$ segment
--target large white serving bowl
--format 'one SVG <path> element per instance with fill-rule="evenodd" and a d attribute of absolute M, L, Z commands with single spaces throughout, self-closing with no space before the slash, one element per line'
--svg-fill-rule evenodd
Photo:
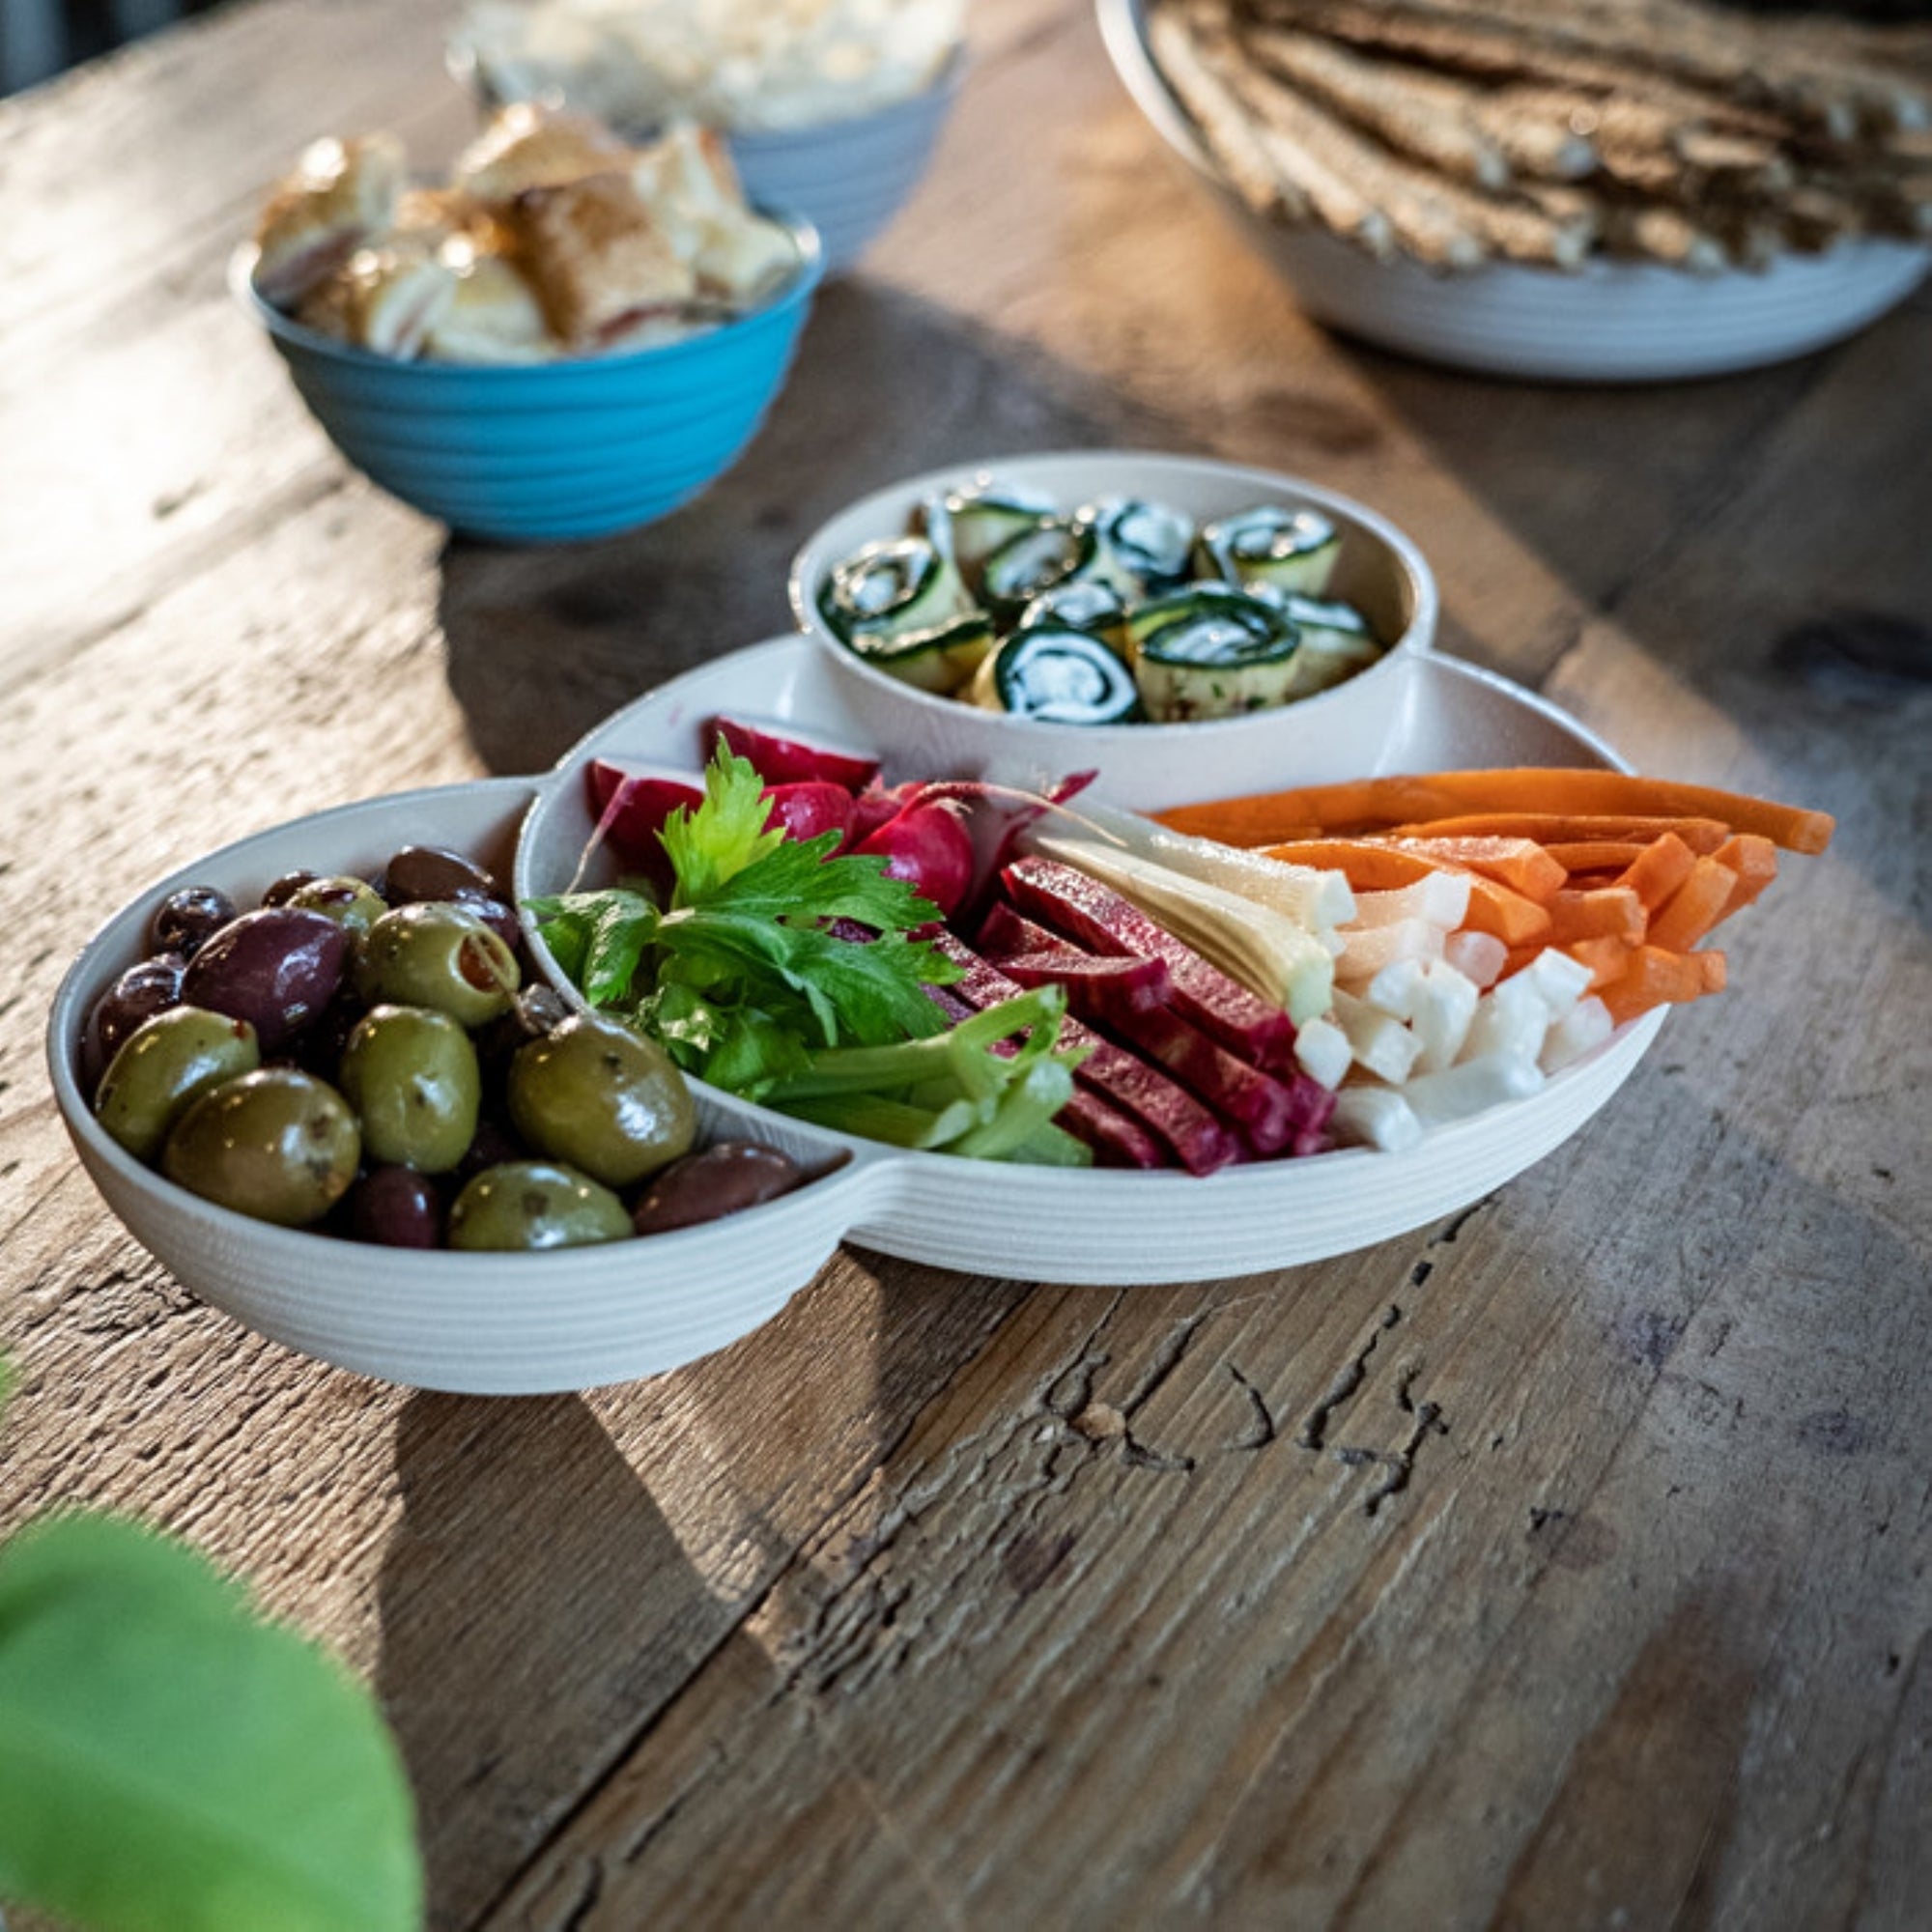
<path fill-rule="evenodd" d="M 1502 263 L 1451 274 L 1404 259 L 1383 262 L 1323 231 L 1293 228 L 1260 216 L 1230 187 L 1154 63 L 1146 41 L 1146 0 L 1095 0 L 1109 56 L 1127 90 L 1163 140 L 1214 193 L 1256 248 L 1275 267 L 1316 319 L 1384 347 L 1476 372 L 1533 380 L 1617 383 L 1685 380 L 1754 368 L 1812 352 L 1855 333 L 1906 298 L 1932 269 L 1932 248 L 1916 242 L 1852 238 L 1818 255 L 1782 255 L 1766 268 L 1700 274 L 1654 263 L 1592 260 L 1575 272 Z"/>
<path fill-rule="evenodd" d="M 950 466 L 880 489 L 838 513 L 809 539 L 793 562 L 789 595 L 797 622 L 818 643 L 846 694 L 854 725 L 917 770 L 1026 781 L 1050 772 L 1097 771 L 1095 794 L 1139 810 L 1359 774 L 1377 752 L 1400 696 L 1402 662 L 1432 647 L 1438 614 L 1437 585 L 1421 552 L 1401 529 L 1367 506 L 1297 476 L 1207 459 L 1124 450 L 1096 450 L 1021 456 Z M 1057 724 L 997 713 L 917 689 L 867 663 L 838 639 L 818 611 L 818 592 L 836 566 L 869 542 L 903 535 L 925 498 L 981 473 L 1045 492 L 1068 511 L 1110 494 L 1162 502 L 1203 523 L 1264 503 L 1313 508 L 1331 518 L 1343 535 L 1342 549 L 1326 595 L 1355 603 L 1390 646 L 1380 662 L 1334 688 L 1290 704 L 1220 721 L 1088 726 Z"/>
<path fill-rule="evenodd" d="M 186 1288 L 257 1331 L 334 1365 L 419 1387 L 490 1395 L 557 1392 L 626 1380 L 682 1364 L 733 1341 L 773 1315 L 815 1272 L 865 1208 L 851 1174 L 831 1173 L 772 1203 L 720 1222 L 640 1239 L 530 1255 L 399 1251 L 268 1225 L 201 1200 L 135 1160 L 100 1130 L 88 1106 L 80 1072 L 81 1035 L 94 1002 L 117 974 L 142 954 L 145 924 L 157 899 L 185 883 L 213 883 L 244 906 L 288 869 L 368 872 L 405 842 L 440 844 L 480 857 L 504 877 L 519 825 L 538 786 L 515 778 L 406 793 L 327 811 L 235 842 L 156 882 L 108 922 L 76 958 L 58 990 L 47 1027 L 47 1056 L 56 1100 L 83 1164 L 111 1208 Z M 838 1160 L 838 1150 L 773 1115 L 756 1134 L 822 1171 Z M 742 1109 L 700 1096 L 701 1128 L 709 1139 L 743 1132 Z"/>
<path fill-rule="evenodd" d="M 1318 1260 L 1397 1236 L 1478 1200 L 1571 1137 L 1626 1080 L 1662 1023 L 1653 1012 L 1551 1080 L 1538 1094 L 1431 1134 L 1402 1155 L 1350 1149 L 1309 1158 L 1236 1166 L 1211 1175 L 1034 1168 L 894 1150 L 829 1132 L 821 1137 L 851 1154 L 848 1237 L 887 1253 L 967 1270 L 1066 1283 L 1140 1284 L 1219 1278 Z M 915 766 L 899 745 L 866 738 L 859 688 L 815 641 L 794 637 L 733 654 L 667 685 L 608 720 L 569 753 L 529 815 L 513 875 L 519 898 L 559 891 L 573 881 L 592 828 L 582 766 L 591 758 L 661 768 L 695 768 L 705 724 L 720 713 L 788 726 L 801 735 L 876 751 L 890 778 L 945 775 L 948 765 Z M 1431 654 L 1409 653 L 1392 666 L 1381 735 L 1354 775 L 1493 765 L 1619 765 L 1610 748 L 1553 706 L 1496 676 Z M 762 1135 L 780 1117 L 745 1108 Z M 1206 785 L 1202 796 L 1224 796 L 1239 787 Z"/>

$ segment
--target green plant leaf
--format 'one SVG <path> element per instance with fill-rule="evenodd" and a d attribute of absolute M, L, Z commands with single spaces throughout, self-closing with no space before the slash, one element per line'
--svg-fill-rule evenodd
<path fill-rule="evenodd" d="M 43 1520 L 0 1551 L 0 1895 L 105 1932 L 413 1932 L 422 1916 L 422 1881 L 408 1786 L 394 1743 L 372 1700 L 331 1659 L 292 1631 L 259 1620 L 241 1592 L 187 1548 L 118 1519 L 79 1514 Z"/>

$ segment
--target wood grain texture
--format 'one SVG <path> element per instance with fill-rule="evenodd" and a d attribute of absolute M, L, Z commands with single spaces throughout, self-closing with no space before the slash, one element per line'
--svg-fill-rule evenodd
<path fill-rule="evenodd" d="M 1084 6 L 980 0 L 970 81 L 919 202 L 817 309 L 793 381 L 739 469 L 668 524 L 604 545 L 528 552 L 453 542 L 344 469 L 222 289 L 223 263 L 262 180 L 312 132 L 389 122 L 435 156 L 469 125 L 437 62 L 441 9 L 270 0 L 221 12 L 0 109 L 9 487 L 0 503 L 0 1340 L 23 1373 L 0 1445 L 0 1527 L 63 1499 L 122 1507 L 193 1538 L 374 1683 L 398 1730 L 419 1801 L 437 1927 L 729 1925 L 1919 1926 L 1932 1909 L 1931 1492 L 1921 1445 L 1932 1326 L 1928 845 L 1932 297 L 1828 355 L 1725 383 L 1632 393 L 1511 387 L 1430 371 L 1323 336 L 1176 168 L 1113 82 Z M 783 565 L 832 509 L 898 473 L 1016 450 L 1113 442 L 1211 452 L 1305 473 L 1374 502 L 1419 537 L 1443 582 L 1448 646 L 1545 689 L 1655 770 L 1783 793 L 1839 813 L 1840 836 L 1728 934 L 1733 991 L 1676 1017 L 1625 1091 L 1576 1141 L 1465 1216 L 1323 1265 L 1187 1290 L 1043 1289 L 844 1254 L 769 1327 L 686 1372 L 580 1399 L 496 1403 L 413 1394 L 311 1365 L 203 1308 L 127 1238 L 72 1163 L 40 1067 L 39 1023 L 67 956 L 141 882 L 231 837 L 350 797 L 549 762 L 608 711 L 675 670 L 785 627 Z M 128 164 L 167 139 L 166 184 Z"/>

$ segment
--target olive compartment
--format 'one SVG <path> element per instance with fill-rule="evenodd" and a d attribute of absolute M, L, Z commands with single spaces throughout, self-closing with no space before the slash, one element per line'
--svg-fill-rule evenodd
<path fill-rule="evenodd" d="M 862 1209 L 844 1150 L 811 1129 L 695 1086 L 702 1139 L 756 1139 L 794 1157 L 810 1177 L 791 1192 L 721 1220 L 594 1246 L 523 1255 L 378 1247 L 249 1218 L 183 1189 L 120 1148 L 92 1115 L 82 1063 L 83 1032 L 97 998 L 144 951 L 146 923 L 158 901 L 185 883 L 214 884 L 244 907 L 293 868 L 352 872 L 412 841 L 469 852 L 507 881 L 524 819 L 554 779 L 501 779 L 403 793 L 327 810 L 236 841 L 156 882 L 107 922 L 70 967 L 50 1009 L 46 1050 L 55 1096 L 85 1169 L 129 1232 L 192 1292 L 262 1334 L 337 1366 L 413 1386 L 468 1393 L 550 1393 L 622 1381 L 678 1366 L 728 1344 L 770 1318 L 822 1264 Z"/>

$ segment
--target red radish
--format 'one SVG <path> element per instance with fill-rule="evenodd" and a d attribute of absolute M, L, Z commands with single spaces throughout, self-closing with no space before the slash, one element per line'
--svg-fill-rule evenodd
<path fill-rule="evenodd" d="M 970 837 L 954 812 L 942 805 L 914 804 L 869 834 L 854 849 L 857 855 L 883 857 L 888 875 L 905 880 L 948 918 L 959 907 L 973 882 L 973 848 Z"/>
<path fill-rule="evenodd" d="M 710 721 L 704 747 L 707 762 L 721 743 L 736 754 L 747 759 L 769 785 L 817 781 L 832 782 L 855 794 L 876 778 L 879 768 L 878 759 L 784 736 L 747 721 L 721 716 Z"/>
<path fill-rule="evenodd" d="M 895 787 L 884 787 L 875 781 L 855 795 L 853 818 L 848 839 L 856 846 L 912 803 L 923 788 L 915 781 Z"/>
<path fill-rule="evenodd" d="M 585 771 L 591 806 L 598 817 L 598 835 L 608 840 L 621 861 L 643 869 L 653 877 L 668 876 L 668 864 L 658 836 L 671 812 L 681 808 L 696 809 L 703 803 L 703 791 L 690 782 L 643 774 L 632 774 L 603 760 L 593 760 Z"/>
<path fill-rule="evenodd" d="M 829 833 L 838 834 L 842 843 L 850 837 L 855 806 L 851 794 L 839 785 L 821 781 L 809 781 L 768 786 L 764 794 L 770 806 L 769 827 L 778 827 L 794 840 L 808 840 Z"/>

